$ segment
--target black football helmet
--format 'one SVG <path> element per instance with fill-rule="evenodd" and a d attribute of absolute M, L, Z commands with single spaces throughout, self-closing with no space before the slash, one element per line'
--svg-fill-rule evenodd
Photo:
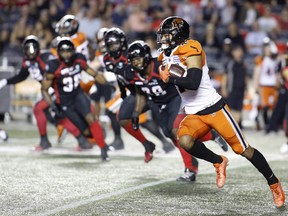
<path fill-rule="evenodd" d="M 39 41 L 37 37 L 33 35 L 30 35 L 26 37 L 23 42 L 23 49 L 25 58 L 29 60 L 34 60 L 39 55 L 40 51 L 40 46 Z"/>
<path fill-rule="evenodd" d="M 99 49 L 101 53 L 105 53 L 107 51 L 105 46 L 104 37 L 104 36 L 109 29 L 105 27 L 104 27 L 102 28 L 101 28 L 97 31 L 96 36 L 96 41 L 98 48 Z"/>
<path fill-rule="evenodd" d="M 68 65 L 70 65 L 72 64 L 75 52 L 75 48 L 73 43 L 69 37 L 63 37 L 59 39 L 57 47 L 57 53 L 60 59 Z"/>
<path fill-rule="evenodd" d="M 121 54 L 127 50 L 127 42 L 125 34 L 121 29 L 113 27 L 114 28 L 110 28 L 106 33 L 104 37 L 105 46 L 108 53 L 114 58 L 119 58 Z"/>
<path fill-rule="evenodd" d="M 57 23 L 55 27 L 55 31 L 58 35 L 62 37 L 67 36 L 71 37 L 73 35 L 77 33 L 79 28 L 79 23 L 75 16 L 73 15 L 66 15 L 60 19 Z"/>
<path fill-rule="evenodd" d="M 161 22 L 160 26 L 157 32 L 157 42 L 161 47 L 162 51 L 163 49 L 166 55 L 167 53 L 169 56 L 172 49 L 179 45 L 187 39 L 189 38 L 190 32 L 190 27 L 188 23 L 183 19 L 181 17 L 175 16 L 170 16 Z"/>
<path fill-rule="evenodd" d="M 131 64 L 132 68 L 138 72 L 143 75 L 143 74 L 145 71 L 145 70 L 150 63 L 152 59 L 151 50 L 147 43 L 141 40 L 137 40 L 130 44 L 128 48 L 128 60 Z"/>

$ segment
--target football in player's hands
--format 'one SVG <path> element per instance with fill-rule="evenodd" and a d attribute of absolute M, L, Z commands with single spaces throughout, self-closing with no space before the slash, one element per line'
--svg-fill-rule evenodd
<path fill-rule="evenodd" d="M 169 69 L 169 75 L 172 77 L 182 77 L 184 75 L 185 71 L 186 70 L 179 65 L 177 64 L 172 64 L 170 65 L 168 71 Z"/>

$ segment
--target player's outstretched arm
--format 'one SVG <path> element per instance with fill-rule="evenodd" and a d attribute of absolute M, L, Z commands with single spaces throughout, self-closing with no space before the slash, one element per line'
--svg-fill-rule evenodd
<path fill-rule="evenodd" d="M 86 71 L 89 75 L 93 76 L 96 82 L 100 84 L 105 84 L 107 82 L 103 74 L 104 73 L 101 73 L 97 72 L 90 67 L 89 66 L 86 70 Z"/>

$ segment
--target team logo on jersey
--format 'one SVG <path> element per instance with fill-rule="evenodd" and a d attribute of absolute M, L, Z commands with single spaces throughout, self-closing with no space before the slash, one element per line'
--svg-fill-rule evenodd
<path fill-rule="evenodd" d="M 124 67 L 124 63 L 123 62 L 119 62 L 117 65 L 117 68 L 122 69 Z"/>
<path fill-rule="evenodd" d="M 81 72 L 81 69 L 79 64 L 76 65 L 71 67 L 65 68 L 64 67 L 61 71 L 61 75 L 73 75 Z"/>
<path fill-rule="evenodd" d="M 32 78 L 37 79 L 35 80 L 40 81 L 44 78 L 43 77 L 39 68 L 39 66 L 37 62 L 35 64 L 30 66 L 28 69 L 29 72 Z"/>

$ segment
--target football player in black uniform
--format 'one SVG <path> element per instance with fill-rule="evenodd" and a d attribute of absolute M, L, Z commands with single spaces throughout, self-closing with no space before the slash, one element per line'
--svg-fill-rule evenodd
<path fill-rule="evenodd" d="M 156 59 L 152 59 L 150 48 L 144 41 L 136 41 L 129 45 L 128 52 L 128 59 L 130 63 L 126 68 L 126 73 L 132 76 L 137 93 L 136 100 L 133 105 L 130 106 L 130 113 L 133 113 L 131 117 L 134 130 L 138 128 L 138 118 L 139 114 L 148 110 L 151 110 L 155 119 L 163 131 L 166 137 L 169 137 L 178 148 L 182 156 L 185 168 L 185 172 L 183 176 L 179 177 L 177 180 L 190 182 L 195 181 L 198 168 L 198 163 L 197 159 L 193 157 L 182 149 L 177 142 L 176 127 L 173 132 L 173 125 L 180 108 L 181 103 L 181 99 L 176 89 L 173 85 L 164 83 L 160 78 L 158 70 L 159 64 Z"/>
<path fill-rule="evenodd" d="M 107 71 L 111 71 L 115 73 L 117 78 L 118 83 L 121 94 L 121 98 L 124 100 L 121 105 L 118 115 L 118 118 L 121 125 L 125 130 L 143 144 L 145 151 L 145 156 L 144 161 L 148 162 L 154 158 L 152 154 L 155 148 L 155 145 L 145 137 L 142 133 L 140 129 L 134 131 L 132 127 L 131 118 L 132 112 L 129 112 L 131 105 L 134 106 L 135 99 L 135 88 L 133 80 L 133 76 L 125 73 L 125 68 L 128 63 L 127 56 L 127 42 L 126 37 L 124 33 L 121 29 L 117 28 L 110 28 L 106 33 L 104 37 L 105 45 L 108 53 L 104 55 L 104 63 Z M 143 126 L 162 141 L 164 151 L 168 152 L 174 149 L 174 146 L 164 138 L 154 121 L 147 121 L 141 124 Z M 130 95 L 126 96 L 129 90 Z"/>
<path fill-rule="evenodd" d="M 28 78 L 29 75 L 36 80 L 40 82 L 42 81 L 45 71 L 46 62 L 50 59 L 55 57 L 49 52 L 40 51 L 40 46 L 39 41 L 37 37 L 33 35 L 29 35 L 24 39 L 23 44 L 24 57 L 22 61 L 22 65 L 19 73 L 11 78 L 1 80 L 0 89 L 7 85 L 13 85 L 23 81 Z M 75 136 L 78 141 L 80 148 L 91 148 L 90 144 L 80 132 L 76 126 L 67 118 L 61 118 L 55 119 L 50 115 L 49 108 L 49 104 L 42 98 L 34 107 L 33 111 L 36 119 L 39 132 L 41 138 L 40 145 L 35 148 L 36 151 L 41 151 L 50 148 L 51 144 L 47 136 L 47 118 L 53 125 L 63 125 L 69 132 Z"/>
<path fill-rule="evenodd" d="M 185 166 L 184 175 L 176 180 L 190 182 L 195 181 L 198 168 L 198 160 L 189 154 L 182 148 L 180 146 L 177 139 L 177 131 L 180 121 L 186 116 L 184 115 L 178 114 L 181 106 L 181 98 L 177 90 L 173 84 L 164 83 L 160 77 L 158 69 L 161 64 L 157 60 L 156 58 L 152 58 L 150 47 L 143 41 L 135 41 L 129 45 L 128 52 L 128 56 L 129 64 L 126 68 L 126 74 L 134 74 L 134 83 L 136 88 L 137 94 L 136 106 L 132 116 L 132 120 L 133 128 L 138 129 L 138 117 L 140 113 L 145 112 L 149 109 L 154 113 L 155 119 L 162 129 L 165 135 L 170 138 L 180 151 Z M 209 136 L 205 136 L 200 140 L 206 141 Z"/>
<path fill-rule="evenodd" d="M 84 55 L 80 53 L 76 53 L 74 45 L 70 38 L 64 37 L 58 41 L 57 50 L 58 58 L 48 61 L 45 75 L 42 84 L 42 92 L 46 100 L 56 113 L 61 114 L 62 111 L 80 130 L 85 136 L 92 135 L 98 145 L 101 149 L 101 157 L 103 161 L 109 160 L 108 153 L 107 155 L 108 147 L 105 142 L 102 128 L 98 121 L 92 113 L 90 101 L 88 97 L 79 85 L 81 78 L 81 70 L 85 71 L 89 74 L 94 77 L 96 82 L 102 83 L 106 83 L 104 76 L 96 72 L 87 65 L 87 61 Z M 53 102 L 47 90 L 52 86 L 54 87 L 56 98 L 56 103 Z"/>
<path fill-rule="evenodd" d="M 97 91 L 92 93 L 90 96 L 93 101 L 95 105 L 96 116 L 99 116 L 101 112 L 101 106 L 102 100 L 105 104 L 113 98 L 117 85 L 116 77 L 114 73 L 110 72 L 107 72 L 104 66 L 103 58 L 106 52 L 106 49 L 104 40 L 104 36 L 108 30 L 108 28 L 103 28 L 99 29 L 96 35 L 97 50 L 96 51 L 94 60 L 90 64 L 92 68 L 94 64 L 96 69 L 97 67 L 97 71 L 102 72 L 108 82 L 104 84 L 95 83 Z M 114 141 L 108 146 L 113 146 L 117 150 L 124 148 L 124 144 L 121 135 L 121 127 L 116 117 L 115 113 L 106 108 L 105 109 L 105 113 L 110 119 L 112 129 L 114 133 Z"/>

